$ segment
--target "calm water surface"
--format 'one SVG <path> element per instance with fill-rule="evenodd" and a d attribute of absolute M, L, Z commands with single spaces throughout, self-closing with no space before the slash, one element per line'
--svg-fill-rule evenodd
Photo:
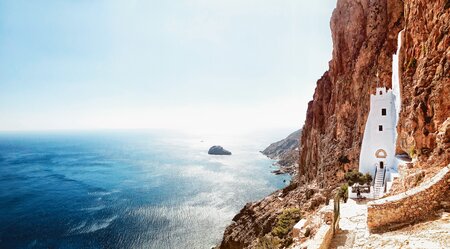
<path fill-rule="evenodd" d="M 17 133 L 0 133 L 0 248 L 209 248 L 219 242 L 226 226 L 246 202 L 258 199 L 287 184 L 289 176 L 276 176 L 270 173 L 272 162 L 258 152 L 275 139 L 265 134 L 222 137 L 185 135 L 177 133 L 141 131 L 135 132 Z M 233 156 L 209 156 L 206 152 L 213 144 L 220 144 L 233 152 Z"/>

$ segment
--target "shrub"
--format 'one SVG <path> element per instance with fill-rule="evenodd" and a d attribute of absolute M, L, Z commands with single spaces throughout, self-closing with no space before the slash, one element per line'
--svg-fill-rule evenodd
<path fill-rule="evenodd" d="M 411 146 L 409 149 L 408 154 L 410 158 L 413 158 L 415 155 L 415 150 L 414 146 Z"/>
<path fill-rule="evenodd" d="M 275 249 L 279 248 L 280 242 L 280 241 L 277 237 L 269 236 L 271 235 L 266 235 L 258 239 L 255 249 Z"/>
<path fill-rule="evenodd" d="M 370 184 L 372 181 L 372 176 L 369 174 L 368 173 L 364 175 L 362 173 L 355 170 L 351 170 L 353 171 L 346 172 L 344 177 L 347 182 L 349 186 L 351 186 L 356 183 L 358 183 L 362 185 L 368 183 L 366 184 Z"/>
<path fill-rule="evenodd" d="M 345 204 L 348 198 L 348 184 L 346 183 L 342 185 L 341 186 L 338 191 L 338 193 L 339 197 L 343 199 L 343 200 Z"/>
<path fill-rule="evenodd" d="M 346 181 L 347 181 L 350 186 L 351 186 L 355 183 L 359 181 L 360 175 L 361 173 L 354 170 L 350 171 L 346 173 L 345 173 L 344 177 Z"/>
<path fill-rule="evenodd" d="M 285 209 L 277 218 L 277 222 L 275 226 L 272 230 L 272 235 L 282 238 L 286 236 L 292 229 L 293 227 L 300 219 L 301 218 L 300 211 L 298 208 L 288 208 L 290 209 Z"/>
<path fill-rule="evenodd" d="M 373 179 L 371 175 L 368 173 L 366 173 L 363 177 L 363 182 L 365 182 L 361 184 L 364 184 L 365 183 L 370 185 Z"/>

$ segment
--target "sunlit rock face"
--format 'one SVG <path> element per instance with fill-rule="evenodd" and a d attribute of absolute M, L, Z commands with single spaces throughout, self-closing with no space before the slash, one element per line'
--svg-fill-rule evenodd
<path fill-rule="evenodd" d="M 276 192 L 263 200 L 246 205 L 226 229 L 220 248 L 249 248 L 260 237 L 272 229 L 276 215 L 283 208 L 294 206 L 312 211 L 323 198 L 312 199 L 311 204 L 305 204 L 307 190 L 306 184 L 317 183 L 317 193 L 321 192 L 320 188 L 333 187 L 342 180 L 346 170 L 358 168 L 361 145 L 365 125 L 369 111 L 370 94 L 375 93 L 378 72 L 379 86 L 391 88 L 392 56 L 397 50 L 397 36 L 400 30 L 404 29 L 402 47 L 400 57 L 400 89 L 402 106 L 399 121 L 396 153 L 413 152 L 418 159 L 417 165 L 444 165 L 450 163 L 450 109 L 449 105 L 450 99 L 450 26 L 450 2 L 446 0 L 338 0 L 331 21 L 333 44 L 333 52 L 328 71 L 318 80 L 313 100 L 309 102 L 306 120 L 302 133 L 299 164 L 298 185 L 292 186 L 282 194 Z"/>
<path fill-rule="evenodd" d="M 362 137 L 369 109 L 370 95 L 374 93 L 377 85 L 377 72 L 379 76 L 379 86 L 385 86 L 391 89 L 392 55 L 396 52 L 397 42 L 397 34 L 403 27 L 403 2 L 399 0 L 383 0 L 379 1 L 359 0 L 339 0 L 331 18 L 331 26 L 333 42 L 333 52 L 332 59 L 329 63 L 329 69 L 317 83 L 313 99 L 309 104 L 301 144 L 299 167 L 299 180 L 304 183 L 316 181 L 322 186 L 332 185 L 342 180 L 345 171 L 358 168 Z"/>
<path fill-rule="evenodd" d="M 427 0 L 405 0 L 405 28 L 400 58 L 402 106 L 398 128 L 397 153 L 409 153 L 418 158 L 418 167 L 444 166 L 450 163 L 450 120 L 444 123 L 450 116 L 450 2 L 446 0 L 431 1 Z"/>
<path fill-rule="evenodd" d="M 288 173 L 292 175 L 296 175 L 298 168 L 298 159 L 299 155 L 298 150 L 299 146 L 299 142 L 301 134 L 301 130 L 297 130 L 284 139 L 278 141 L 271 144 L 265 149 L 261 153 L 272 159 L 277 160 L 276 165 L 279 166 L 279 170 L 272 171 L 277 174 Z M 298 178 L 294 178 L 295 181 Z"/>

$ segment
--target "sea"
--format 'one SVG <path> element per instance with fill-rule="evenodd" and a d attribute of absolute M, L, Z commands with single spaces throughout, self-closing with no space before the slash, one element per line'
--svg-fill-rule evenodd
<path fill-rule="evenodd" d="M 248 202 L 257 200 L 289 184 L 290 175 L 273 175 L 274 162 L 260 153 L 267 145 L 291 132 L 258 132 L 236 135 L 213 135 L 192 134 L 163 130 L 136 130 L 132 131 L 63 131 L 41 132 L 0 132 L 0 248 L 164 248 L 209 249 L 220 242 L 225 228 L 244 205 Z M 232 152 L 232 156 L 215 156 L 206 154 L 211 145 L 221 145 Z"/>

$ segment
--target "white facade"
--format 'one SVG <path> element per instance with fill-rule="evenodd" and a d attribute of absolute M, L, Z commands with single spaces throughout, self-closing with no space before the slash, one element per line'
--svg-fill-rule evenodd
<path fill-rule="evenodd" d="M 395 149 L 396 123 L 396 119 L 395 96 L 392 90 L 382 87 L 380 88 L 376 88 L 376 94 L 370 96 L 370 110 L 366 124 L 361 149 L 359 167 L 359 171 L 363 173 L 370 173 L 375 180 L 376 171 L 386 170 L 386 178 L 390 179 L 392 172 L 397 172 L 397 167 L 395 161 Z"/>

